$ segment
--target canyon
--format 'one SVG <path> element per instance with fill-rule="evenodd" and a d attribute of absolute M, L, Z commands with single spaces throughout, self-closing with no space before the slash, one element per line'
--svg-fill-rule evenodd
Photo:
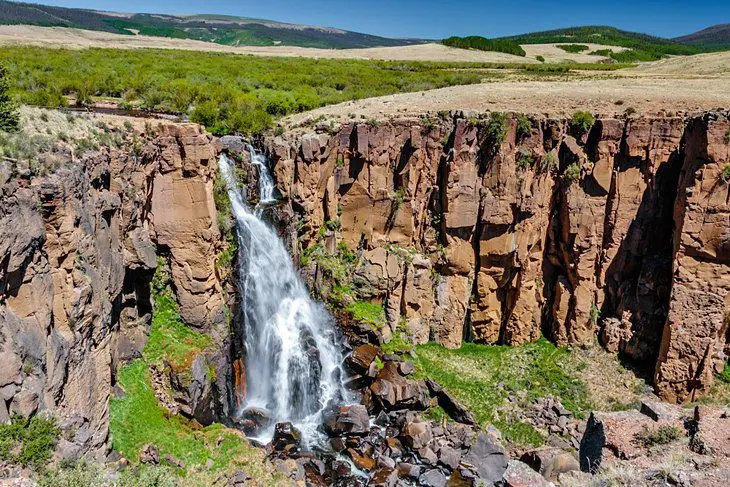
<path fill-rule="evenodd" d="M 562 347 L 605 347 L 649 379 L 659 397 L 673 404 L 694 401 L 708 391 L 728 360 L 729 344 L 730 245 L 729 240 L 730 119 L 725 111 L 680 116 L 602 117 L 584 128 L 567 119 L 491 113 L 477 116 L 454 112 L 432 117 L 315 125 L 261 138 L 253 144 L 267 155 L 276 186 L 271 220 L 312 292 L 334 308 L 343 332 L 356 350 L 347 360 L 367 381 L 367 396 L 395 421 L 400 406 L 427 403 L 429 394 L 449 403 L 436 384 L 408 380 L 408 364 L 363 347 L 403 337 L 414 345 L 434 341 L 455 349 L 466 343 L 519 345 L 545 338 Z M 216 197 L 221 153 L 237 161 L 248 202 L 257 203 L 260 170 L 240 137 L 214 138 L 196 125 L 160 123 L 137 149 L 105 148 L 87 154 L 46 175 L 5 162 L 0 167 L 0 391 L 0 419 L 43 412 L 57 417 L 64 433 L 57 448 L 64 455 L 103 459 L 109 452 L 109 400 L 121 393 L 116 374 L 120 367 L 140 357 L 149 337 L 154 299 L 149 290 L 158 271 L 165 269 L 184 324 L 213 340 L 183 368 L 155 372 L 154 379 L 173 391 L 168 407 L 204 426 L 218 421 L 235 426 L 246 395 L 245 330 L 236 324 L 243 304 L 233 268 L 222 267 L 220 258 L 230 245 L 220 224 L 222 210 Z M 358 325 L 346 310 L 356 301 L 384 307 L 386 320 L 379 326 Z M 418 422 L 401 423 L 413 448 L 425 448 L 437 435 Z M 462 435 L 464 452 L 493 448 L 492 437 L 476 436 L 479 447 L 467 446 L 472 434 L 457 428 L 440 435 Z M 339 259 L 347 254 L 346 275 L 334 275 L 327 259 Z M 340 411 L 355 416 L 348 426 L 363 424 L 355 409 Z M 374 375 L 376 357 L 386 363 Z M 336 420 L 326 427 L 341 429 Z"/>

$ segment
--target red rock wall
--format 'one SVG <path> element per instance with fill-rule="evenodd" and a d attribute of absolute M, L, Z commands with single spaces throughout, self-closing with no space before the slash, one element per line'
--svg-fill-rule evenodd
<path fill-rule="evenodd" d="M 727 184 L 718 178 L 724 165 L 730 163 L 725 136 L 728 129 L 727 115 L 711 114 L 693 119 L 669 118 L 599 119 L 589 134 L 576 133 L 565 120 L 533 120 L 531 133 L 517 138 L 515 119 L 510 118 L 508 135 L 499 147 L 490 147 L 486 121 L 442 120 L 437 123 L 401 122 L 341 126 L 335 133 L 289 134 L 266 141 L 278 184 L 300 218 L 300 248 L 315 244 L 326 221 L 338 221 L 324 237 L 359 250 L 360 259 L 354 271 L 358 298 L 383 301 L 391 325 L 385 336 L 402 326 L 416 344 L 434 339 L 449 347 L 459 347 L 464 339 L 484 343 L 517 344 L 535 340 L 543 333 L 560 345 L 591 345 L 598 338 L 607 347 L 652 368 L 655 362 L 657 390 L 668 399 L 682 401 L 711 384 L 713 371 L 725 361 L 728 258 L 723 246 L 727 239 Z M 564 174 L 572 163 L 581 167 L 580 180 L 572 182 Z"/>

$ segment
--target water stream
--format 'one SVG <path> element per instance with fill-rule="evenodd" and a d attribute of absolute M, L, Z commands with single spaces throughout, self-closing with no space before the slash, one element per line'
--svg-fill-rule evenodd
<path fill-rule="evenodd" d="M 242 323 L 245 334 L 247 392 L 241 414 L 250 409 L 264 410 L 274 419 L 271 425 L 258 433 L 257 440 L 267 443 L 273 435 L 275 423 L 286 421 L 293 423 L 302 433 L 305 446 L 312 446 L 322 440 L 318 430 L 323 409 L 329 404 L 348 401 L 348 394 L 343 386 L 342 355 L 333 318 L 322 304 L 313 300 L 293 264 L 290 256 L 278 235 L 263 219 L 263 211 L 249 208 L 235 177 L 235 172 L 228 157 L 221 155 L 218 168 L 226 182 L 233 213 L 235 217 L 239 251 L 238 283 L 242 298 Z M 274 185 L 266 158 L 250 148 L 253 163 L 259 166 L 261 203 L 271 203 L 274 199 Z"/>

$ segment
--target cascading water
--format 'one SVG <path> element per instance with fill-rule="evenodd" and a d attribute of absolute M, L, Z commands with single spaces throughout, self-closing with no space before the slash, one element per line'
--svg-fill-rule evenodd
<path fill-rule="evenodd" d="M 257 439 L 266 443 L 272 438 L 275 422 L 289 421 L 301 431 L 306 447 L 319 443 L 318 427 L 321 423 L 322 410 L 331 403 L 340 403 L 349 400 L 343 383 L 342 358 L 333 319 L 323 305 L 312 300 L 280 238 L 261 218 L 260 212 L 251 210 L 245 202 L 229 159 L 221 154 L 219 168 L 226 183 L 235 220 L 239 247 L 239 288 L 242 294 L 242 316 L 245 333 L 247 393 L 241 413 L 255 408 L 266 410 L 273 420 L 272 424 L 257 434 Z M 274 197 L 274 184 L 265 158 L 250 148 L 253 163 L 259 165 L 261 201 L 270 203 Z"/>

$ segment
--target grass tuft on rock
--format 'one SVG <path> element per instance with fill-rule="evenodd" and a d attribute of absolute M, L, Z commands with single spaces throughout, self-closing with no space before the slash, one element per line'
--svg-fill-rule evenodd
<path fill-rule="evenodd" d="M 380 329 L 385 323 L 385 313 L 382 305 L 365 301 L 356 301 L 348 306 L 344 309 L 352 313 L 354 320 L 363 323 L 367 324 L 376 329 Z"/>
<path fill-rule="evenodd" d="M 510 413 L 507 399 L 511 394 L 523 406 L 538 398 L 550 395 L 560 398 L 563 405 L 577 417 L 582 418 L 591 408 L 585 383 L 578 378 L 579 365 L 569 351 L 557 347 L 542 337 L 536 342 L 515 347 L 482 345 L 465 342 L 460 349 L 450 350 L 434 343 L 415 346 L 417 375 L 434 379 L 474 413 L 481 425 L 493 424 L 501 430 L 507 440 L 516 445 L 542 445 L 544 437 L 529 424 Z"/>
<path fill-rule="evenodd" d="M 37 470 L 42 469 L 50 458 L 60 435 L 60 431 L 56 423 L 55 419 L 38 416 L 27 418 L 20 415 L 14 415 L 8 424 L 0 424 L 0 460 L 25 466 Z"/>

